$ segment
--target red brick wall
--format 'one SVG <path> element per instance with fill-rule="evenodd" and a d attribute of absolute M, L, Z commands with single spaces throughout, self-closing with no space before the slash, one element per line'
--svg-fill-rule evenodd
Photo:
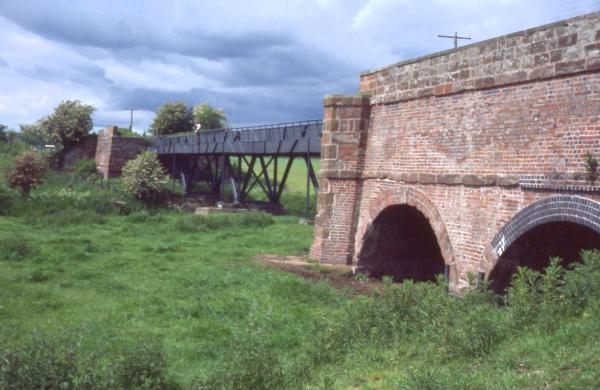
<path fill-rule="evenodd" d="M 120 176 L 122 169 L 126 162 L 136 157 L 142 151 L 146 149 L 146 142 L 143 138 L 121 137 L 117 135 L 117 127 L 113 126 L 99 131 L 95 158 L 98 169 L 105 179 Z"/>
<path fill-rule="evenodd" d="M 520 210 L 535 201 L 558 193 L 578 195 L 600 201 L 600 186 L 585 181 L 585 153 L 600 157 L 600 12 L 391 66 L 362 74 L 360 87 L 362 96 L 334 96 L 325 98 L 324 129 L 322 143 L 321 186 L 312 255 L 324 262 L 356 263 L 364 232 L 380 211 L 393 204 L 405 203 L 416 206 L 430 221 L 440 244 L 446 263 L 450 265 L 453 289 L 465 285 L 468 272 L 489 272 L 497 259 L 489 246 L 499 230 Z"/>
<path fill-rule="evenodd" d="M 63 168 L 69 169 L 73 167 L 79 160 L 86 159 L 94 159 L 97 146 L 97 139 L 95 136 L 91 135 L 75 146 L 67 151 L 66 151 L 64 155 Z"/>

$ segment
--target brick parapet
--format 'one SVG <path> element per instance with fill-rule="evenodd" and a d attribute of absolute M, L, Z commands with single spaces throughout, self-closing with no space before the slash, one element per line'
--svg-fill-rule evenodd
<path fill-rule="evenodd" d="M 464 91 L 488 88 L 600 70 L 600 11 L 591 14 L 510 34 L 454 49 L 437 53 L 363 73 L 360 80 L 360 92 L 370 95 L 372 104 L 395 102 L 430 96 L 440 96 Z"/>

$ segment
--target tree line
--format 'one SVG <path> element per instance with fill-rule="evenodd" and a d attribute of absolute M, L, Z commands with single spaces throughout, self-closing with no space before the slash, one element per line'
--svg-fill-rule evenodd
<path fill-rule="evenodd" d="M 96 108 L 91 105 L 85 104 L 77 100 L 64 100 L 54 109 L 53 113 L 38 120 L 32 124 L 19 124 L 20 132 L 11 131 L 6 125 L 0 124 L 0 141 L 10 142 L 17 139 L 34 146 L 42 146 L 48 144 L 54 144 L 57 151 L 70 149 L 90 135 L 93 128 L 92 115 Z M 202 131 L 227 127 L 227 118 L 223 109 L 214 108 L 207 103 L 201 103 L 191 107 L 182 101 L 166 102 L 157 109 L 155 117 L 149 129 L 149 134 L 157 136 L 185 132 L 191 132 L 197 129 Z M 120 129 L 121 135 L 126 136 L 134 135 L 127 129 Z"/>

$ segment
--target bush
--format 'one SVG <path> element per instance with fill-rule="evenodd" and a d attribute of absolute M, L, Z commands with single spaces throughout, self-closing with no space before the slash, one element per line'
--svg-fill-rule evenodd
<path fill-rule="evenodd" d="M 167 174 L 162 166 L 155 153 L 147 151 L 140 154 L 134 159 L 130 161 L 124 166 L 122 176 L 123 186 L 126 193 L 133 197 L 142 201 L 147 204 L 157 204 L 164 200 L 165 195 L 167 191 L 166 186 L 169 180 Z"/>
<path fill-rule="evenodd" d="M 0 388 L 5 389 L 73 389 L 77 382 L 79 357 L 70 347 L 55 339 L 40 333 L 34 333 L 26 342 L 19 346 L 6 346 L 0 353 Z"/>
<path fill-rule="evenodd" d="M 113 368 L 115 377 L 118 383 L 116 387 L 126 389 L 166 389 L 172 388 L 176 387 L 166 379 L 166 369 L 167 365 L 162 346 L 158 341 L 145 341 L 135 345 L 125 352 L 117 362 Z"/>
<path fill-rule="evenodd" d="M 90 180 L 94 181 L 101 178 L 97 168 L 95 159 L 82 159 L 77 162 L 74 166 L 73 173 L 73 178 L 76 180 L 83 181 Z"/>
<path fill-rule="evenodd" d="M 9 340 L 0 338 L 0 389 L 151 389 L 178 389 L 177 385 L 169 381 L 166 376 L 167 364 L 162 348 L 159 343 L 146 341 L 128 346 L 117 355 L 108 365 L 104 358 L 107 351 L 106 346 L 99 346 L 99 350 L 87 352 L 81 348 L 94 336 L 86 332 L 68 330 L 57 335 L 38 332 L 34 333 L 20 343 L 9 343 Z"/>
<path fill-rule="evenodd" d="M 565 303 L 570 314 L 579 314 L 582 312 L 595 301 L 600 302 L 600 289 L 597 287 L 600 286 L 600 251 L 583 251 L 581 254 L 582 263 L 575 263 L 570 272 L 566 272 L 564 278 L 563 290 Z"/>
<path fill-rule="evenodd" d="M 51 185 L 45 185 L 32 192 L 29 198 L 29 202 L 22 202 L 21 212 L 25 215 L 35 218 L 46 218 L 62 213 L 76 210 L 96 213 L 104 215 L 109 214 L 127 215 L 131 212 L 144 208 L 142 204 L 124 193 L 119 183 L 85 181 L 76 184 L 69 188 L 67 183 L 58 182 Z"/>
<path fill-rule="evenodd" d="M 26 152 L 14 158 L 13 167 L 6 171 L 6 178 L 8 183 L 11 188 L 18 188 L 22 192 L 23 196 L 28 196 L 31 190 L 41 183 L 44 175 L 48 168 L 48 163 L 45 157 L 38 153 L 32 152 Z"/>

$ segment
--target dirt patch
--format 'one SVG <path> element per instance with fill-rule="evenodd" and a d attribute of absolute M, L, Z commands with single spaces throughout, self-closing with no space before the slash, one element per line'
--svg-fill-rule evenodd
<path fill-rule="evenodd" d="M 253 260 L 273 268 L 296 274 L 310 280 L 317 281 L 326 281 L 333 287 L 339 289 L 345 289 L 354 294 L 368 295 L 375 290 L 380 290 L 382 286 L 382 282 L 376 279 L 360 280 L 354 275 L 350 266 L 340 265 L 321 264 L 310 261 L 307 257 L 297 256 L 258 255 Z"/>

